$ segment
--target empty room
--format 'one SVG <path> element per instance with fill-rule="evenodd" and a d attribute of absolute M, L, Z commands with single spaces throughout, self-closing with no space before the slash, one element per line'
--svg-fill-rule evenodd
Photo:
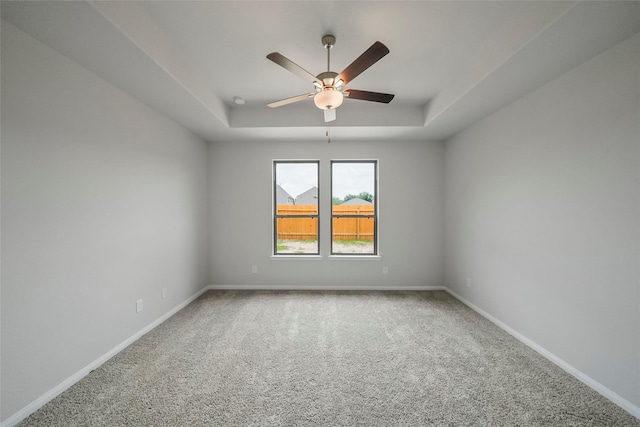
<path fill-rule="evenodd" d="M 640 426 L 640 1 L 3 1 L 1 5 L 1 283 L 0 426 L 462 426 Z"/>

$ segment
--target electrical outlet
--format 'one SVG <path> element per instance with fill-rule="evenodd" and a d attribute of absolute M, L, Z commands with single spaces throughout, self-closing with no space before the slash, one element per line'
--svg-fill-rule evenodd
<path fill-rule="evenodd" d="M 467 287 L 469 287 L 470 289 L 471 285 L 471 279 L 469 278 L 467 278 L 466 283 Z"/>
<path fill-rule="evenodd" d="M 136 312 L 139 312 L 143 310 L 143 300 L 141 299 L 136 301 Z"/>
<path fill-rule="evenodd" d="M 252 272 L 253 274 L 257 274 L 258 270 L 257 266 L 255 265 L 253 265 L 252 268 Z"/>
<path fill-rule="evenodd" d="M 384 274 L 388 274 L 388 268 L 387 266 L 383 266 L 382 273 Z"/>
<path fill-rule="evenodd" d="M 166 288 L 162 288 L 161 295 L 162 299 L 165 299 L 167 294 L 167 290 Z"/>

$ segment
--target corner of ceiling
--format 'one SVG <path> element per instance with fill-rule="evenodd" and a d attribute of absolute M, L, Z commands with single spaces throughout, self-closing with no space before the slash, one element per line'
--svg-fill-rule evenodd
<path fill-rule="evenodd" d="M 189 63 L 174 46 L 170 40 L 148 14 L 134 2 L 124 2 L 88 1 L 107 21 L 176 82 L 224 125 L 229 128 L 229 108 L 218 96 L 214 95 L 199 74 L 196 68 Z"/>

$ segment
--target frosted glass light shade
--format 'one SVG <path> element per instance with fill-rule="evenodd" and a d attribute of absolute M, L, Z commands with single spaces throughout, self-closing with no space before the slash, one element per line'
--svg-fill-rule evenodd
<path fill-rule="evenodd" d="M 317 107 L 324 110 L 329 109 L 334 109 L 342 105 L 343 101 L 343 96 L 342 92 L 336 90 L 330 89 L 326 89 L 314 95 L 314 102 Z"/>

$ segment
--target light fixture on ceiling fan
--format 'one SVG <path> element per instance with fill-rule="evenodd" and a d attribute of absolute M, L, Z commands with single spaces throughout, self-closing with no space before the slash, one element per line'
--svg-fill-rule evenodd
<path fill-rule="evenodd" d="M 337 73 L 330 71 L 330 52 L 335 43 L 335 37 L 332 35 L 325 35 L 322 39 L 323 45 L 327 51 L 327 71 L 318 75 L 317 78 L 322 82 L 313 82 L 317 92 L 314 98 L 314 103 L 319 109 L 328 110 L 334 110 L 343 104 L 344 96 L 340 90 L 345 82 L 341 79 L 336 80 Z"/>
<path fill-rule="evenodd" d="M 313 97 L 315 105 L 320 109 L 324 110 L 325 123 L 336 119 L 335 109 L 341 106 L 345 97 L 361 100 L 388 103 L 393 99 L 395 95 L 389 94 L 349 89 L 345 89 L 346 85 L 368 68 L 389 53 L 389 49 L 379 41 L 375 43 L 339 74 L 330 70 L 330 51 L 335 44 L 336 38 L 332 35 L 324 35 L 321 42 L 327 51 L 327 71 L 314 76 L 310 73 L 276 51 L 266 56 L 267 58 L 291 72 L 306 80 L 311 81 L 315 88 L 316 93 L 308 93 L 285 99 L 268 104 L 269 107 L 274 108 L 296 102 Z"/>

